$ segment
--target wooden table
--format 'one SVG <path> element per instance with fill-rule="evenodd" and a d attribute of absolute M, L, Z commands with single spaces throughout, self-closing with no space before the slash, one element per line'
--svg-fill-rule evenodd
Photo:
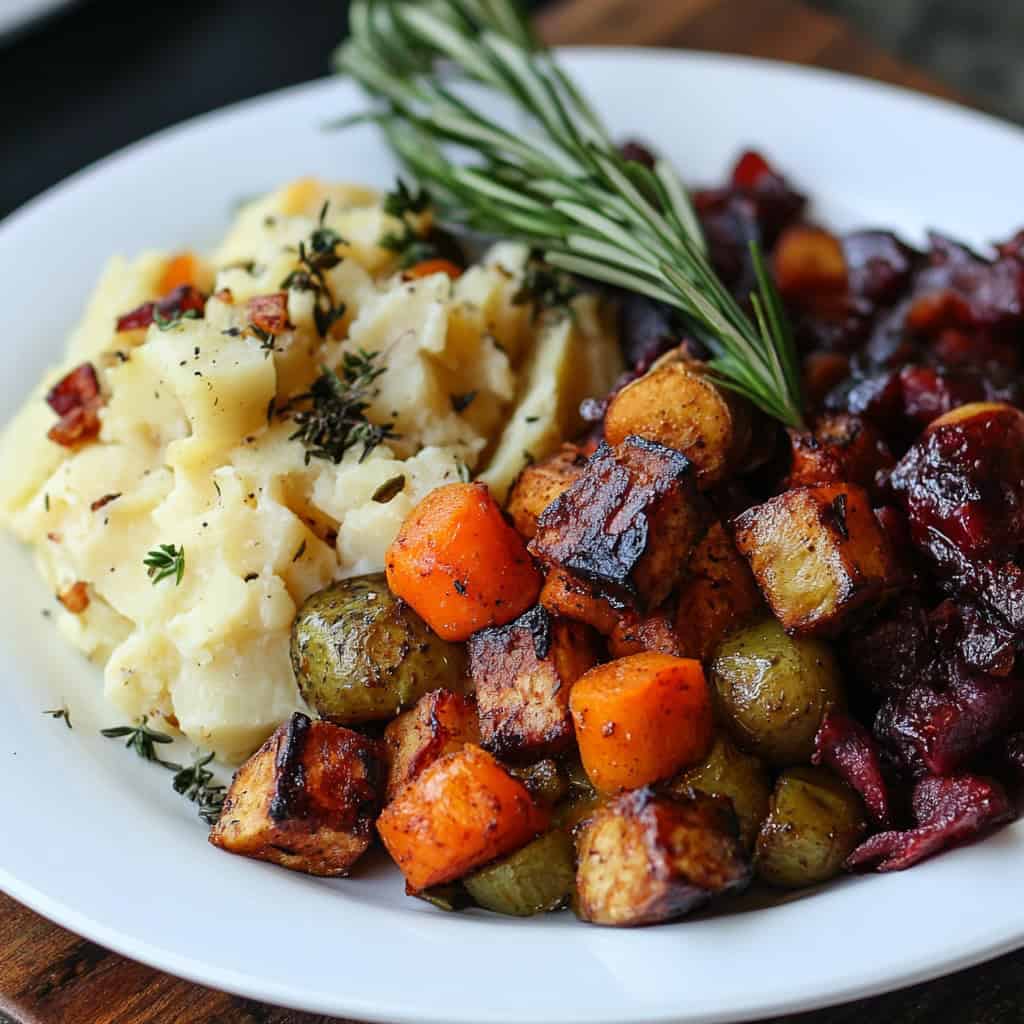
<path fill-rule="evenodd" d="M 328 1018 L 279 1009 L 205 989 L 163 974 L 112 953 L 55 926 L 0 894 L 0 1024 L 327 1024 Z M 950 89 L 872 47 L 841 21 L 791 0 L 568 0 L 547 10 L 538 20 L 545 38 L 558 43 L 655 45 L 735 52 L 817 65 L 885 80 L 953 99 Z M 1018 1024 L 1024 1017 L 1024 953 L 1018 953 L 934 983 L 848 1006 L 786 1019 L 792 1024 L 859 1024 L 881 1020 L 889 1024 Z"/>

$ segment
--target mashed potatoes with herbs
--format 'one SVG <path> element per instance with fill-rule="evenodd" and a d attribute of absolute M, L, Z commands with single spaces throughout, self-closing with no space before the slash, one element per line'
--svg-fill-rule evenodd
<path fill-rule="evenodd" d="M 539 312 L 520 295 L 527 253 L 517 245 L 499 244 L 454 280 L 442 270 L 406 281 L 399 254 L 381 240 L 427 233 L 430 214 L 389 215 L 373 190 L 301 180 L 243 208 L 219 249 L 204 261 L 149 253 L 132 262 L 112 260 L 68 346 L 66 361 L 47 375 L 0 441 L 0 519 L 35 550 L 40 571 L 63 601 L 57 614 L 61 631 L 88 656 L 104 664 L 104 693 L 126 718 L 158 714 L 196 743 L 232 760 L 245 757 L 301 702 L 289 662 L 289 631 L 299 604 L 334 579 L 383 569 L 385 551 L 406 514 L 431 488 L 477 474 L 502 497 L 524 462 L 547 453 L 575 429 L 579 400 L 606 392 L 621 368 L 607 313 L 593 296 L 577 297 L 569 310 Z M 296 433 L 310 401 L 301 397 L 328 366 L 345 382 L 345 365 L 376 371 L 365 383 L 362 412 L 375 445 L 353 444 L 339 461 L 316 456 Z M 98 434 L 67 447 L 46 437 L 57 417 L 43 399 L 54 383 L 83 362 L 93 365 L 102 391 Z M 184 263 L 190 283 L 209 296 L 204 310 L 117 332 L 118 317 L 158 297 L 181 277 Z M 257 327 L 262 296 L 272 296 L 287 316 L 274 332 Z M 152 553 L 169 550 L 170 571 L 158 580 L 146 567 Z"/>

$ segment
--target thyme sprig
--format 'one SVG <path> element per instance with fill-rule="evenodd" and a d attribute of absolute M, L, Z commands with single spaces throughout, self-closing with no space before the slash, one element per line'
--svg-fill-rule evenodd
<path fill-rule="evenodd" d="M 58 708 L 44 710 L 42 713 L 56 720 L 63 720 L 65 725 L 69 730 L 73 729 L 70 712 L 67 703 Z"/>
<path fill-rule="evenodd" d="M 546 264 L 542 259 L 532 258 L 527 262 L 522 283 L 512 298 L 512 303 L 518 305 L 529 304 L 533 307 L 532 318 L 535 322 L 544 311 L 561 311 L 571 316 L 573 312 L 571 302 L 581 292 L 578 283 L 570 274 Z"/>
<path fill-rule="evenodd" d="M 326 337 L 332 325 L 345 314 L 346 308 L 344 303 L 335 304 L 325 273 L 342 262 L 343 257 L 337 253 L 337 246 L 346 243 L 341 235 L 326 225 L 325 221 L 329 207 L 329 201 L 325 201 L 319 213 L 317 224 L 308 241 L 300 241 L 298 245 L 298 268 L 290 272 L 281 283 L 280 287 L 285 290 L 310 291 L 314 293 L 314 320 L 320 337 Z"/>
<path fill-rule="evenodd" d="M 595 111 L 544 46 L 511 0 L 355 0 L 350 9 L 351 36 L 334 55 L 337 69 L 357 79 L 379 107 L 368 116 L 380 124 L 392 149 L 421 185 L 428 189 L 441 216 L 487 234 L 516 238 L 544 251 L 546 262 L 561 269 L 659 299 L 681 310 L 690 328 L 713 352 L 711 365 L 721 382 L 788 426 L 802 424 L 800 386 L 794 345 L 780 300 L 756 245 L 751 247 L 758 289 L 750 295 L 750 317 L 714 273 L 694 210 L 675 171 L 663 160 L 651 168 L 623 159 Z M 450 85 L 462 78 L 513 104 L 532 124 L 532 130 L 499 124 L 475 93 L 458 96 Z M 479 158 L 472 167 L 455 161 L 446 146 L 455 145 Z"/>
<path fill-rule="evenodd" d="M 307 465 L 313 457 L 340 463 L 349 449 L 362 445 L 359 461 L 363 461 L 375 447 L 386 441 L 400 438 L 392 423 L 374 424 L 367 419 L 366 413 L 376 392 L 373 384 L 387 368 L 375 364 L 379 354 L 359 351 L 344 353 L 339 372 L 324 366 L 321 374 L 313 383 L 309 391 L 292 399 L 282 412 L 291 417 L 296 426 L 290 440 L 300 440 L 306 449 L 305 460 Z"/>
<path fill-rule="evenodd" d="M 147 726 L 148 716 L 142 716 L 138 725 L 112 727 L 100 730 L 102 736 L 109 738 L 126 738 L 125 748 L 134 750 L 139 757 L 176 771 L 182 767 L 174 762 L 161 759 L 156 752 L 156 744 L 169 744 L 173 742 L 172 736 L 151 729 Z"/>
<path fill-rule="evenodd" d="M 185 551 L 183 547 L 177 548 L 172 544 L 161 544 L 155 549 L 149 551 L 143 563 L 147 568 L 147 575 L 155 585 L 165 579 L 174 577 L 176 586 L 182 582 L 185 569 Z"/>
<path fill-rule="evenodd" d="M 422 214 L 430 207 L 430 198 L 427 192 L 421 189 L 414 194 L 402 180 L 398 179 L 395 189 L 386 195 L 383 204 L 384 211 L 402 221 L 403 228 L 401 233 L 390 232 L 382 236 L 379 245 L 399 255 L 398 269 L 403 270 L 439 255 L 437 247 L 417 231 L 410 219 L 410 215 Z"/>
<path fill-rule="evenodd" d="M 206 767 L 214 758 L 212 751 L 204 756 L 197 755 L 192 765 L 179 768 L 172 780 L 172 785 L 175 791 L 197 805 L 199 817 L 209 825 L 215 824 L 221 812 L 226 794 L 226 786 L 214 782 L 214 774 Z"/>

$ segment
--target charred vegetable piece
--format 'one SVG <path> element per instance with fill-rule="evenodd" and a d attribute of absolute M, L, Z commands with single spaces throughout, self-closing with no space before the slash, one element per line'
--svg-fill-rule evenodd
<path fill-rule="evenodd" d="M 727 797 L 731 802 L 739 824 L 740 835 L 746 849 L 752 849 L 759 830 L 769 811 L 769 801 L 772 789 L 767 771 L 759 758 L 742 752 L 724 736 L 718 736 L 709 754 L 702 763 L 680 774 L 667 785 L 668 792 L 684 796 L 691 788 L 714 796 Z"/>
<path fill-rule="evenodd" d="M 60 418 L 50 429 L 47 435 L 50 440 L 65 447 L 70 447 L 94 439 L 99 433 L 100 427 L 99 410 L 104 402 L 94 366 L 88 362 L 80 365 L 68 373 L 50 389 L 46 396 L 46 402 Z"/>
<path fill-rule="evenodd" d="M 476 904 L 495 913 L 524 917 L 555 910 L 563 906 L 571 893 L 575 879 L 574 852 L 572 842 L 566 832 L 556 829 L 534 840 L 519 850 L 486 866 L 465 878 L 463 884 Z"/>
<path fill-rule="evenodd" d="M 536 804 L 524 786 L 483 749 L 468 743 L 462 750 L 440 758 L 409 784 L 385 807 L 377 822 L 379 835 L 413 891 L 420 891 L 459 879 L 478 867 L 523 846 L 548 828 L 550 813 Z"/>
<path fill-rule="evenodd" d="M 904 582 L 903 573 L 863 489 L 849 484 L 794 488 L 741 514 L 734 520 L 735 542 L 748 562 L 771 609 L 787 630 L 802 633 L 834 633 L 849 623 L 853 615 L 870 609 Z"/>
<path fill-rule="evenodd" d="M 623 794 L 598 810 L 581 828 L 577 843 L 577 913 L 584 921 L 611 926 L 645 925 L 678 918 L 718 894 L 745 888 L 752 873 L 738 836 L 735 819 L 728 802 L 698 792 L 684 798 L 656 794 L 647 788 Z"/>
<path fill-rule="evenodd" d="M 808 761 L 814 751 L 814 739 L 826 707 L 833 703 L 841 703 L 843 697 L 838 665 L 830 648 L 819 640 L 789 637 L 775 619 L 765 619 L 730 634 L 718 649 L 711 666 L 711 677 L 721 718 L 742 747 L 774 764 L 783 766 Z"/>
<path fill-rule="evenodd" d="M 210 843 L 230 852 L 275 863 L 290 869 L 320 876 L 344 876 L 372 842 L 374 821 L 383 793 L 383 768 L 377 742 L 350 730 L 296 713 L 237 771 L 226 796 L 220 818 L 210 831 Z"/>
<path fill-rule="evenodd" d="M 473 905 L 473 901 L 461 882 L 454 882 L 418 892 L 407 889 L 407 894 L 424 901 L 445 912 L 454 912 L 465 909 Z"/>
<path fill-rule="evenodd" d="M 906 831 L 883 832 L 873 836 L 856 849 L 847 859 L 847 866 L 854 870 L 874 867 L 879 872 L 902 870 L 949 847 L 963 843 L 1012 819 L 1014 808 L 1003 788 L 995 781 L 974 775 L 963 774 L 947 778 L 928 777 L 918 782 L 914 790 L 912 804 L 917 827 Z"/>
<path fill-rule="evenodd" d="M 292 628 L 291 660 L 302 696 L 321 717 L 342 725 L 390 718 L 433 689 L 445 688 L 458 692 L 465 688 L 466 660 L 463 649 L 439 639 L 409 606 L 391 594 L 382 573 L 343 580 L 310 597 L 300 609 Z"/>
<path fill-rule="evenodd" d="M 588 459 L 577 445 L 565 444 L 560 451 L 549 457 L 527 466 L 520 473 L 513 484 L 507 503 L 507 510 L 518 532 L 524 537 L 532 539 L 536 533 L 538 520 L 543 511 L 581 475 Z"/>
<path fill-rule="evenodd" d="M 389 802 L 408 783 L 414 780 L 431 764 L 442 756 L 460 749 L 467 743 L 479 743 L 479 731 L 476 705 L 472 698 L 446 690 L 437 690 L 422 696 L 414 707 L 389 723 L 384 732 L 384 745 L 388 766 L 386 798 Z"/>
<path fill-rule="evenodd" d="M 541 514 L 530 551 L 548 567 L 561 570 L 593 590 L 595 599 L 605 598 L 613 609 L 631 608 L 642 613 L 660 604 L 669 594 L 685 566 L 685 560 L 708 526 L 708 506 L 695 490 L 692 464 L 680 453 L 651 441 L 629 436 L 618 448 L 603 443 L 591 458 L 582 475 Z M 560 608 L 560 613 L 574 618 L 571 608 Z"/>
<path fill-rule="evenodd" d="M 630 436 L 640 437 L 679 451 L 694 464 L 698 488 L 708 489 L 742 467 L 752 448 L 754 419 L 753 411 L 746 401 L 716 384 L 699 362 L 686 360 L 674 353 L 661 360 L 643 376 L 627 385 L 612 398 L 605 417 L 605 439 L 613 446 L 621 444 Z"/>
<path fill-rule="evenodd" d="M 699 662 L 655 653 L 642 653 L 597 666 L 577 681 L 569 698 L 580 756 L 588 778 L 599 791 L 608 792 L 634 788 L 668 777 L 705 756 L 712 740 L 712 711 L 708 688 Z"/>
<path fill-rule="evenodd" d="M 548 571 L 540 596 L 540 604 L 554 616 L 574 620 L 590 626 L 603 636 L 610 636 L 619 628 L 624 619 L 635 621 L 639 614 L 624 601 L 609 595 L 602 584 L 586 580 L 557 566 L 551 566 Z"/>
<path fill-rule="evenodd" d="M 932 678 L 933 651 L 930 640 L 927 615 L 919 600 L 910 595 L 895 607 L 885 609 L 873 619 L 852 629 L 844 639 L 844 665 L 853 681 L 884 697 L 904 692 L 914 685 Z"/>
<path fill-rule="evenodd" d="M 816 765 L 825 764 L 847 783 L 860 795 L 874 824 L 884 828 L 890 820 L 890 812 L 888 788 L 882 772 L 879 754 L 872 735 L 857 721 L 843 712 L 830 707 L 825 714 L 815 739 L 815 751 L 811 762 Z"/>
<path fill-rule="evenodd" d="M 569 706 L 569 689 L 596 661 L 595 646 L 585 625 L 565 620 L 554 620 L 542 606 L 536 606 L 510 624 L 479 631 L 472 636 L 468 646 L 471 672 L 476 692 L 483 746 L 500 757 L 515 760 L 530 760 L 564 751 L 572 744 L 573 732 Z"/>
<path fill-rule="evenodd" d="M 1016 661 L 1019 636 L 994 615 L 961 598 L 957 603 L 952 600 L 944 601 L 929 614 L 928 621 L 932 640 L 943 657 L 951 660 L 960 659 L 970 669 L 991 675 L 1006 676 L 1012 672 Z"/>
<path fill-rule="evenodd" d="M 771 800 L 771 810 L 758 835 L 754 860 L 755 870 L 759 878 L 773 885 L 789 888 L 803 887 L 826 881 L 842 871 L 846 859 L 861 840 L 866 830 L 864 808 L 852 789 L 825 769 L 804 766 L 787 769 L 778 779 Z"/>
<path fill-rule="evenodd" d="M 623 615 L 608 638 L 608 649 L 613 658 L 620 658 L 645 652 L 652 652 L 682 657 L 683 653 L 682 645 L 672 622 L 669 609 L 660 609 L 642 618 L 628 612 Z"/>
<path fill-rule="evenodd" d="M 847 481 L 871 491 L 875 488 L 876 474 L 894 464 L 894 459 L 879 431 L 861 418 L 847 414 L 831 414 L 817 423 L 813 433 L 790 431 L 792 462 L 786 486 L 790 488 L 823 484 L 835 484 Z"/>
<path fill-rule="evenodd" d="M 458 483 L 439 487 L 428 494 L 406 519 L 386 555 L 387 582 L 393 592 L 410 604 L 442 639 L 462 642 L 479 629 L 510 622 L 535 603 L 542 581 L 525 548 L 523 540 L 508 523 L 485 485 L 477 483 Z"/>
<path fill-rule="evenodd" d="M 727 633 L 741 625 L 764 607 L 763 599 L 748 565 L 721 523 L 715 523 L 694 550 L 689 560 L 686 577 L 680 588 L 675 618 L 675 631 L 684 655 L 706 661 Z"/>

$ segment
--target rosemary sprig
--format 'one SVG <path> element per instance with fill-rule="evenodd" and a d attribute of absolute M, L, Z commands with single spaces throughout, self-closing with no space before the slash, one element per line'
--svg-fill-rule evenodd
<path fill-rule="evenodd" d="M 657 298 L 683 311 L 691 329 L 709 346 L 718 380 L 787 425 L 801 426 L 801 403 L 795 351 L 780 300 L 755 246 L 751 251 L 759 288 L 750 298 L 753 318 L 747 315 L 713 271 L 695 213 L 675 172 L 662 160 L 652 170 L 622 158 L 596 113 L 541 43 L 511 0 L 354 0 L 350 10 L 351 37 L 334 55 L 337 69 L 354 77 L 381 106 L 370 118 L 378 121 L 399 158 L 430 193 L 441 216 L 487 234 L 517 238 L 543 250 L 549 265 Z M 533 122 L 533 132 L 498 124 L 475 99 L 456 94 L 449 85 L 454 78 L 471 81 L 511 102 Z M 471 151 L 480 159 L 473 167 L 457 163 L 444 148 L 450 143 Z"/>
<path fill-rule="evenodd" d="M 222 809 L 226 793 L 226 787 L 213 781 L 215 776 L 206 766 L 212 761 L 214 756 L 212 752 L 204 756 L 197 756 L 192 765 L 180 768 L 173 777 L 172 784 L 175 791 L 197 805 L 199 816 L 206 823 L 212 825 L 216 823 Z"/>
<path fill-rule="evenodd" d="M 139 757 L 176 771 L 181 770 L 181 765 L 161 759 L 156 752 L 155 744 L 169 744 L 173 742 L 172 736 L 147 728 L 148 717 L 143 715 L 138 725 L 113 727 L 100 730 L 101 735 L 107 738 L 126 738 L 125 747 L 134 750 Z"/>
<path fill-rule="evenodd" d="M 378 444 L 401 437 L 393 429 L 394 423 L 374 424 L 367 419 L 366 411 L 374 394 L 373 384 L 386 368 L 374 364 L 378 354 L 360 351 L 344 354 L 339 373 L 325 366 L 307 393 L 295 397 L 282 412 L 292 418 L 297 427 L 289 439 L 300 440 L 306 449 L 305 460 L 307 464 L 313 457 L 339 463 L 350 448 L 362 445 L 360 461 L 364 460 Z M 297 411 L 290 411 L 295 405 L 304 406 Z"/>
<path fill-rule="evenodd" d="M 155 549 L 149 551 L 143 563 L 147 568 L 147 575 L 154 585 L 167 578 L 174 577 L 176 586 L 181 584 L 185 568 L 185 554 L 183 546 L 177 549 L 174 544 L 161 544 Z"/>

